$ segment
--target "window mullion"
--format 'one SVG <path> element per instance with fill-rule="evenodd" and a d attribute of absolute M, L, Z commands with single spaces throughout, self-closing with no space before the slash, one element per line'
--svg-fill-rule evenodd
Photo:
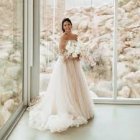
<path fill-rule="evenodd" d="M 118 1 L 116 0 L 114 0 L 114 25 L 113 40 L 113 92 L 114 94 L 113 99 L 116 100 L 117 98 L 117 29 L 118 25 L 117 20 L 117 16 L 118 12 L 117 14 L 118 5 Z"/>

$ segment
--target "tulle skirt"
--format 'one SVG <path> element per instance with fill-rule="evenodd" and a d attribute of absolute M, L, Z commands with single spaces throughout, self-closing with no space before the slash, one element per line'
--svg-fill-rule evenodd
<path fill-rule="evenodd" d="M 60 55 L 54 67 L 50 81 L 47 90 L 44 95 L 41 99 L 39 103 L 35 105 L 32 109 L 29 110 L 29 123 L 30 127 L 35 128 L 39 130 L 49 130 L 52 132 L 58 132 L 65 131 L 67 128 L 75 126 L 78 127 L 82 124 L 86 124 L 90 118 L 94 117 L 94 106 L 93 102 L 90 97 L 88 88 L 86 80 L 82 69 L 80 65 L 80 61 L 76 60 L 68 60 L 64 62 L 63 57 L 61 56 Z"/>

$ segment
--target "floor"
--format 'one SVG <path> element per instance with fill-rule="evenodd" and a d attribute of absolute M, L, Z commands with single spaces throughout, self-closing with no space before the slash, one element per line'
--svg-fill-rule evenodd
<path fill-rule="evenodd" d="M 66 131 L 61 133 L 51 133 L 47 131 L 45 132 L 41 132 L 37 130 L 28 127 L 28 112 L 25 112 L 25 113 L 14 130 L 10 136 L 8 140 L 140 140 L 140 106 L 136 105 L 100 105 L 96 104 L 95 107 L 95 116 L 93 120 L 89 121 L 89 123 L 78 128 L 70 128 Z"/>

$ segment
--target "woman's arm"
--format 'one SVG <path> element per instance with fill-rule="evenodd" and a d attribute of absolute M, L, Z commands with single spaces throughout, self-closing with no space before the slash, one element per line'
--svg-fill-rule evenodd
<path fill-rule="evenodd" d="M 65 49 L 65 39 L 63 35 L 60 39 L 59 46 L 59 50 L 61 54 L 63 54 Z"/>
<path fill-rule="evenodd" d="M 63 56 L 63 60 L 66 61 L 68 59 L 65 53 L 66 40 L 66 36 L 65 35 L 61 35 L 63 36 L 60 38 L 59 47 L 59 51 L 61 56 Z"/>

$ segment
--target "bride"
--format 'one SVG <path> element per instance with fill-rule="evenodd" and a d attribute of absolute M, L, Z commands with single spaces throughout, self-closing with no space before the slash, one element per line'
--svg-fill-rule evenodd
<path fill-rule="evenodd" d="M 50 82 L 44 96 L 41 99 L 39 103 L 38 103 L 29 110 L 29 125 L 33 128 L 35 128 L 39 130 L 49 130 L 52 132 L 59 132 L 64 131 L 70 127 L 74 126 L 79 127 L 79 125 L 86 124 L 90 118 L 93 118 L 94 114 L 94 105 L 91 99 L 90 98 L 88 87 L 86 81 L 83 71 L 80 65 L 80 58 L 78 57 L 74 58 L 70 57 L 65 57 L 66 46 L 71 46 L 75 43 L 78 43 L 77 39 L 77 35 L 72 33 L 71 28 L 72 30 L 72 23 L 70 19 L 69 18 L 65 18 L 62 22 L 62 28 L 63 34 L 61 37 L 59 45 L 59 53 L 60 51 L 59 57 L 54 67 Z"/>

